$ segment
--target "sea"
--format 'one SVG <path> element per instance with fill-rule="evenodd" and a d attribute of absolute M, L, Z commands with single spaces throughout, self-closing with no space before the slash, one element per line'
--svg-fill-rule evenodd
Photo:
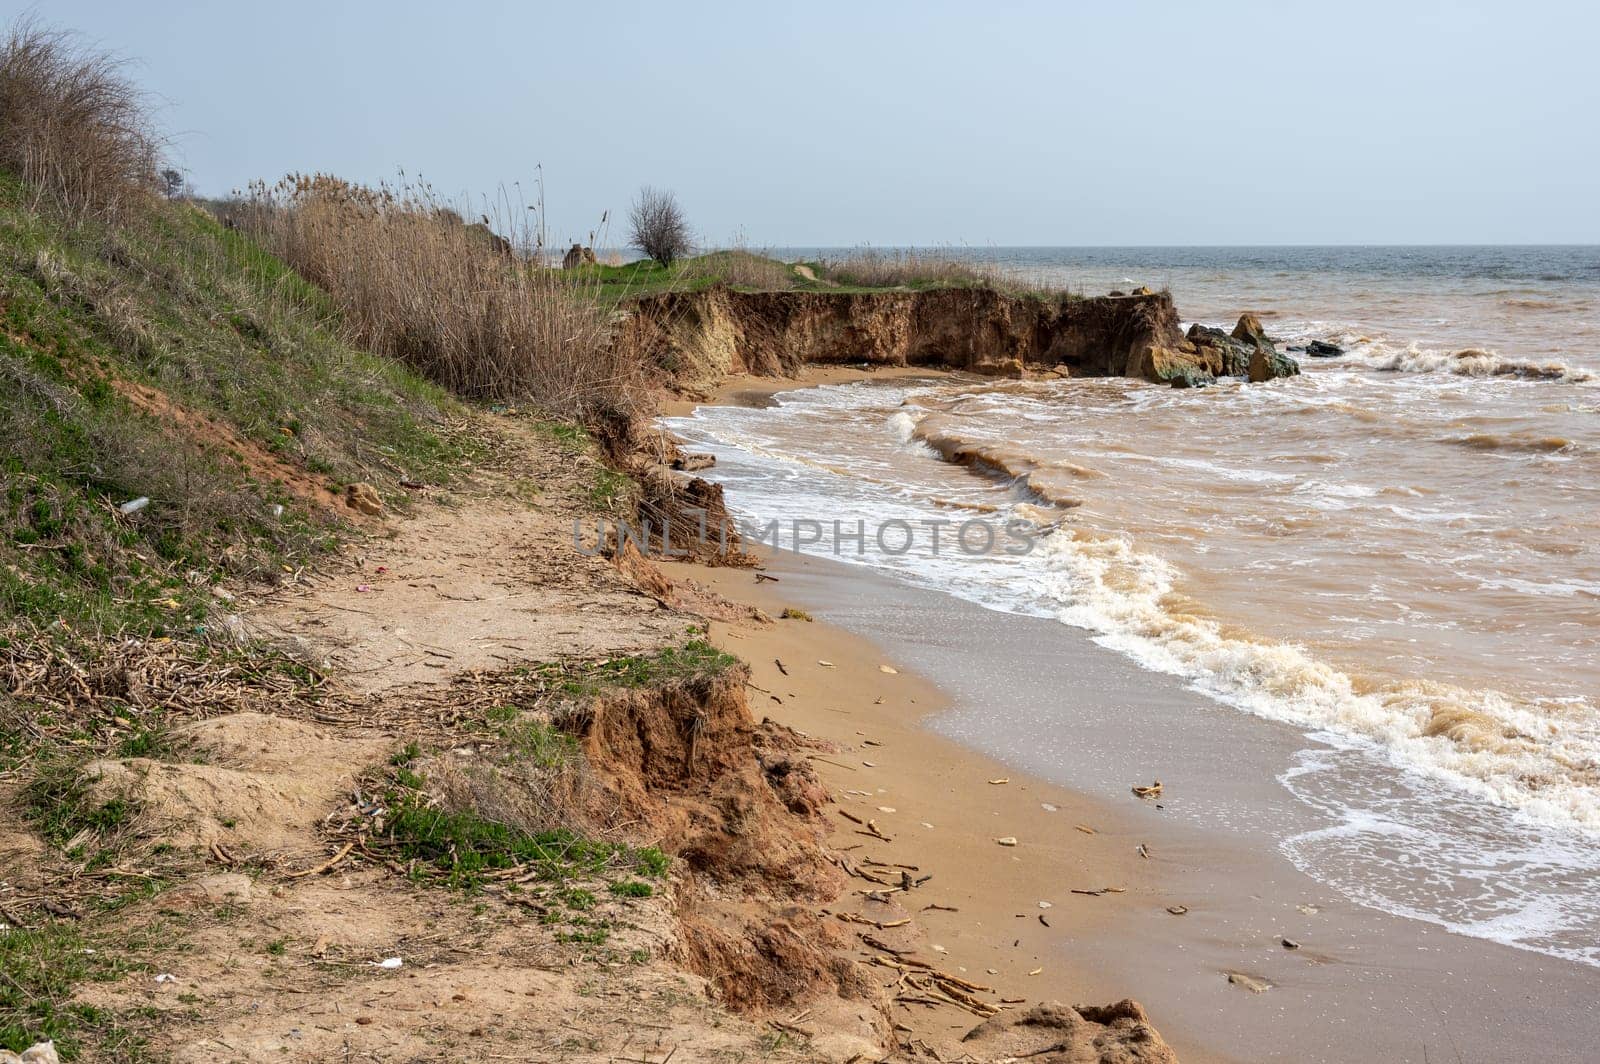
<path fill-rule="evenodd" d="M 1172 291 L 1182 320 L 1229 329 L 1248 310 L 1283 350 L 1322 340 L 1345 352 L 1329 359 L 1298 353 L 1300 377 L 1182 390 L 1126 379 L 874 381 L 785 391 L 767 408 L 708 406 L 665 423 L 694 449 L 713 451 L 731 509 L 747 521 L 840 520 L 867 536 L 801 546 L 1003 612 L 1059 620 L 1063 639 L 1090 639 L 1227 707 L 1302 730 L 1306 748 L 1280 766 L 1278 785 L 1313 818 L 1287 817 L 1275 844 L 1298 868 L 1357 903 L 1488 939 L 1600 967 L 1600 246 L 987 248 L 959 252 L 1027 280 L 1090 295 L 1142 286 Z M 950 549 L 952 533 L 968 521 L 1026 528 L 1029 550 Z M 878 542 L 872 532 L 890 522 L 945 530 L 946 549 Z M 828 257 L 827 249 L 794 249 L 792 258 Z M 986 541 L 975 524 L 966 545 Z"/>

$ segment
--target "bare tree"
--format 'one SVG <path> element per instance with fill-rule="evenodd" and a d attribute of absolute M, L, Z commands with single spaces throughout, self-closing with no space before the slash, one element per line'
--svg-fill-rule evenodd
<path fill-rule="evenodd" d="M 177 199 L 183 194 L 185 183 L 184 176 L 181 171 L 171 168 L 167 168 L 162 170 L 160 175 L 167 199 Z"/>
<path fill-rule="evenodd" d="M 689 229 L 680 206 L 671 192 L 644 186 L 630 209 L 629 219 L 631 234 L 630 244 L 664 267 L 670 267 L 673 261 L 687 253 L 691 247 Z"/>

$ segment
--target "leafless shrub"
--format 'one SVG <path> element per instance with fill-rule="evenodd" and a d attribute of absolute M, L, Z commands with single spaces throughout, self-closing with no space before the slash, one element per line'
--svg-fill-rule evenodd
<path fill-rule="evenodd" d="M 560 417 L 587 421 L 635 411 L 644 390 L 643 362 L 614 340 L 611 317 L 599 298 L 598 282 L 578 285 L 543 265 L 542 242 L 511 208 L 500 211 L 501 225 L 466 224 L 425 185 L 368 188 L 325 175 L 292 175 L 271 188 L 259 182 L 229 214 L 302 274 L 331 294 L 353 343 L 406 362 L 443 385 L 470 397 L 528 401 Z M 529 261 L 511 254 L 513 246 L 531 250 Z"/>
<path fill-rule="evenodd" d="M 670 267 L 674 261 L 688 253 L 692 246 L 688 225 L 680 206 L 671 192 L 644 186 L 630 209 L 630 246 L 637 248 L 664 267 Z"/>
<path fill-rule="evenodd" d="M 26 17 L 13 24 L 0 51 L 0 166 L 26 181 L 38 196 L 47 197 L 73 217 L 117 218 L 133 201 L 159 188 L 158 167 L 161 146 L 143 93 L 124 74 L 122 60 L 87 46 L 73 33 L 47 29 Z"/>

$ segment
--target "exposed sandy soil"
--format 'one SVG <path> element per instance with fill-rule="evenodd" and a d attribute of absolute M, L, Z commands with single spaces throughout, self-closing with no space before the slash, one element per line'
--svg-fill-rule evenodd
<path fill-rule="evenodd" d="M 658 646 L 685 628 L 685 619 L 661 608 L 655 599 L 622 582 L 605 558 L 583 556 L 573 549 L 572 515 L 525 507 L 512 497 L 473 497 L 434 507 L 400 524 L 391 537 L 370 539 L 343 569 L 311 576 L 273 597 L 254 618 L 267 629 L 290 636 L 358 691 L 374 694 L 418 683 L 439 683 L 466 672 L 498 670 L 522 660 L 629 653 Z"/>
<path fill-rule="evenodd" d="M 649 591 L 572 547 L 571 519 L 583 511 L 588 462 L 529 440 L 497 468 L 351 550 L 343 562 L 255 604 L 250 621 L 325 666 L 332 699 L 321 712 L 227 712 L 179 729 L 191 760 L 111 759 L 91 766 L 90 786 L 139 799 L 143 837 L 203 859 L 208 871 L 123 912 L 118 929 L 140 940 L 140 967 L 121 981 L 82 988 L 83 1001 L 116 1010 L 149 1009 L 154 1046 L 179 1061 L 730 1060 L 942 1060 L 1167 1061 L 1172 1057 L 1134 1006 L 1025 1014 L 1024 1007 L 1061 988 L 1040 969 L 1037 934 L 1068 934 L 1078 920 L 1111 918 L 1128 894 L 1037 916 L 1043 883 L 1138 886 L 1129 840 L 1044 843 L 1039 800 L 1061 802 L 1058 817 L 1091 817 L 1063 794 L 990 782 L 994 767 L 915 728 L 940 695 L 845 632 L 799 621 L 767 622 L 784 605 L 776 583 L 756 586 L 750 570 L 674 568 L 674 588 L 646 561 L 628 567 Z M 451 756 L 448 706 L 456 687 L 526 662 L 646 651 L 677 642 L 698 618 L 664 604 L 668 598 L 711 616 L 714 637 L 753 666 L 749 684 L 611 696 L 595 702 L 581 740 L 621 832 L 675 854 L 671 886 L 646 899 L 611 897 L 603 881 L 570 883 L 598 899 L 585 918 L 612 925 L 603 947 L 566 938 L 558 895 L 473 894 L 407 879 L 405 868 L 351 855 L 332 828 L 362 809 L 365 781 L 416 736 Z"/>

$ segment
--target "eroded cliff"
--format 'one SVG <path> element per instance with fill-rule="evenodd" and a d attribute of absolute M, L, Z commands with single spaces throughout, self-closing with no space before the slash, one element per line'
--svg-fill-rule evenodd
<path fill-rule="evenodd" d="M 656 361 L 679 389 L 692 392 L 713 388 L 726 374 L 793 375 L 804 365 L 860 363 L 893 366 L 925 366 L 1020 378 L 1032 367 L 1079 376 L 1132 376 L 1161 382 L 1204 383 L 1227 370 L 1216 349 L 1194 344 L 1182 331 L 1170 293 L 1050 299 L 1011 295 L 983 287 L 873 292 L 747 292 L 719 287 L 692 293 L 665 293 L 636 300 L 625 327 L 629 339 Z"/>

